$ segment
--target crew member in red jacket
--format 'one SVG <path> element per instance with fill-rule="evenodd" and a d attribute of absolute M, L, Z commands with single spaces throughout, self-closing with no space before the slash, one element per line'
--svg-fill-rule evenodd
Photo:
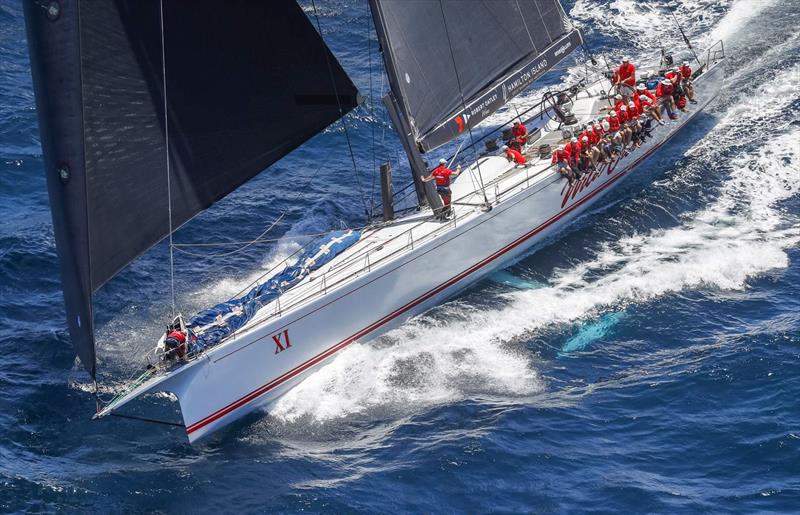
<path fill-rule="evenodd" d="M 187 353 L 186 336 L 183 332 L 177 329 L 172 330 L 167 332 L 164 342 L 164 359 L 166 360 L 181 359 L 185 357 Z"/>
<path fill-rule="evenodd" d="M 445 220 L 451 212 L 451 198 L 452 192 L 450 188 L 451 180 L 456 177 L 461 173 L 461 168 L 459 164 L 455 171 L 451 170 L 447 167 L 447 161 L 441 158 L 438 166 L 432 170 L 431 174 L 421 179 L 425 182 L 435 181 L 437 191 L 441 197 L 444 205 L 442 216 Z"/>
<path fill-rule="evenodd" d="M 698 103 L 694 100 L 694 92 L 692 80 L 692 69 L 689 65 L 689 61 L 684 61 L 680 67 L 679 70 L 683 78 L 683 86 L 686 92 L 686 95 L 692 104 Z"/>
<path fill-rule="evenodd" d="M 684 85 L 685 79 L 680 71 L 680 67 L 675 67 L 673 70 L 665 74 L 665 78 L 669 79 L 673 86 L 673 98 L 676 102 L 677 108 L 686 113 L 685 105 L 686 103 L 686 94 Z"/>
<path fill-rule="evenodd" d="M 523 165 L 527 163 L 525 156 L 517 150 L 509 147 L 507 145 L 503 145 L 501 149 L 505 154 L 508 161 L 512 161 L 519 165 Z"/>
<path fill-rule="evenodd" d="M 552 158 L 552 164 L 557 166 L 557 171 L 567 178 L 571 185 L 574 181 L 571 165 L 571 156 L 564 145 L 559 145 L 556 150 L 553 151 Z"/>
<path fill-rule="evenodd" d="M 636 68 L 630 61 L 630 57 L 624 57 L 621 64 L 615 72 L 613 80 L 618 92 L 629 99 L 633 95 L 636 82 Z"/>
<path fill-rule="evenodd" d="M 678 115 L 674 112 L 676 107 L 673 96 L 674 88 L 671 81 L 665 78 L 658 86 L 656 91 L 656 95 L 658 98 L 660 106 L 667 110 L 670 119 L 677 119 Z"/>
<path fill-rule="evenodd" d="M 519 144 L 520 148 L 524 147 L 527 142 L 528 134 L 528 130 L 524 125 L 517 121 L 513 123 L 512 135 Z"/>
<path fill-rule="evenodd" d="M 572 137 L 569 142 L 565 144 L 565 150 L 570 156 L 570 164 L 573 170 L 573 174 L 577 174 L 577 164 L 579 160 L 579 153 L 577 149 L 577 145 L 578 141 L 576 137 Z"/>
<path fill-rule="evenodd" d="M 609 124 L 610 128 L 609 132 L 611 133 L 612 138 L 619 132 L 620 128 L 620 122 L 616 111 L 612 111 L 609 116 L 605 119 Z"/>
<path fill-rule="evenodd" d="M 661 115 L 655 95 L 647 89 L 645 85 L 641 84 L 637 87 L 638 97 L 641 104 L 643 112 L 647 113 L 661 125 L 665 124 L 661 117 Z"/>

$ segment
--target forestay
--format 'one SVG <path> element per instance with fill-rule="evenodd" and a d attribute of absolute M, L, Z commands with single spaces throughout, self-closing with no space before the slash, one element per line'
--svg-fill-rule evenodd
<path fill-rule="evenodd" d="M 45 165 L 71 340 L 85 368 L 95 376 L 95 356 L 91 293 L 152 245 L 358 105 L 358 92 L 295 0 L 246 1 L 174 0 L 79 0 L 67 2 L 24 2 Z"/>
<path fill-rule="evenodd" d="M 421 151 L 429 151 L 451 140 L 489 116 L 583 43 L 580 31 L 573 29 L 558 0 L 370 0 L 376 27 L 383 46 L 383 51 L 392 90 L 399 106 L 411 126 L 413 136 Z"/>

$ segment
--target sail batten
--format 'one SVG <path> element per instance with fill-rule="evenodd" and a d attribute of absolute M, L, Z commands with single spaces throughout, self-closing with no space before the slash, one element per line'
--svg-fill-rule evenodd
<path fill-rule="evenodd" d="M 525 88 L 513 88 L 513 94 L 500 86 L 523 76 L 527 72 L 530 79 L 520 81 L 525 86 L 543 74 L 582 43 L 580 32 L 573 29 L 558 0 L 370 0 L 377 32 L 382 44 L 390 84 L 400 107 L 409 123 L 416 143 L 423 152 L 441 145 L 478 123 Z M 498 94 L 499 102 L 488 100 Z"/>
<path fill-rule="evenodd" d="M 80 359 L 91 374 L 95 373 L 91 294 L 141 254 L 198 214 L 352 110 L 360 101 L 356 88 L 295 0 L 233 0 L 221 3 L 209 0 L 80 0 L 58 3 L 55 10 L 43 8 L 38 2 L 26 2 L 26 19 L 43 150 L 71 337 Z M 61 168 L 69 170 L 66 179 L 60 177 Z"/>

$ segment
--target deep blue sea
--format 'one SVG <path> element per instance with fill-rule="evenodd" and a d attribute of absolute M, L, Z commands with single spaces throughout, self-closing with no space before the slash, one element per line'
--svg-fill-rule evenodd
<path fill-rule="evenodd" d="M 193 447 L 180 429 L 120 419 L 89 420 L 95 409 L 87 376 L 74 359 L 66 329 L 20 2 L 0 0 L 0 512 L 130 513 L 134 512 L 515 513 L 717 513 L 800 512 L 800 103 L 800 3 L 796 0 L 576 0 L 564 2 L 594 52 L 641 59 L 682 43 L 669 12 L 676 13 L 699 49 L 724 38 L 727 79 L 721 96 L 605 203 L 532 255 L 376 341 L 354 344 L 278 402 L 271 412 L 252 415 Z M 407 182 L 401 148 L 377 99 L 386 91 L 365 0 L 317 0 L 323 35 L 368 101 L 346 118 L 360 175 L 356 181 L 340 123 L 331 127 L 177 232 L 175 242 L 252 240 L 286 209 L 286 222 L 271 233 L 279 241 L 222 258 L 176 254 L 176 276 L 180 310 L 187 314 L 227 298 L 297 247 L 304 234 L 361 223 L 374 185 L 374 166 L 387 159 L 394 164 L 398 190 Z M 101 289 L 95 300 L 102 390 L 106 395 L 138 369 L 170 312 L 168 250 L 162 243 Z M 585 71 L 585 56 L 575 55 L 511 107 L 521 109 L 537 100 L 547 85 L 578 80 Z M 175 416 L 167 399 L 154 399 L 154 407 Z M 300 187 L 321 163 L 324 167 L 309 187 Z"/>

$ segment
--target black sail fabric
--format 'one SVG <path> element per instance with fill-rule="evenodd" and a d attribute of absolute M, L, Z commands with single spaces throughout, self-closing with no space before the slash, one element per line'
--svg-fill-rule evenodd
<path fill-rule="evenodd" d="M 139 255 L 201 211 L 217 201 L 354 108 L 359 102 L 357 90 L 295 0 L 162 0 L 80 0 L 76 2 L 25 2 L 29 44 L 50 199 L 71 337 L 80 360 L 94 376 L 94 343 L 92 334 L 91 293 Z"/>
<path fill-rule="evenodd" d="M 435 148 L 476 124 L 507 102 L 511 97 L 544 73 L 583 42 L 579 31 L 572 31 L 558 0 L 370 0 L 393 91 L 411 124 L 417 142 L 423 152 Z M 504 82 L 514 82 L 513 94 L 509 96 L 509 88 L 501 88 Z"/>

